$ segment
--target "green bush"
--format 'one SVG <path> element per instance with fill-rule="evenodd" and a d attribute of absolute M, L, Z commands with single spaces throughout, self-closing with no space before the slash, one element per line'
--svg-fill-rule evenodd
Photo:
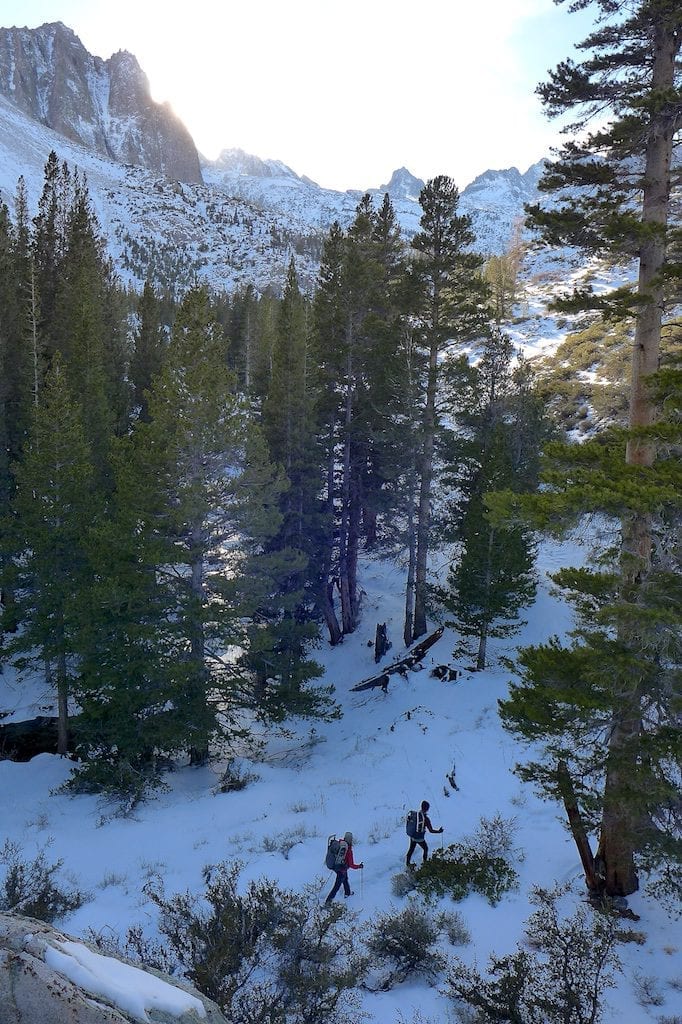
<path fill-rule="evenodd" d="M 439 918 L 411 902 L 402 910 L 396 913 L 380 914 L 371 927 L 366 943 L 371 962 L 378 965 L 381 975 L 377 987 L 386 990 L 414 975 L 420 975 L 428 979 L 436 977 L 445 967 L 445 960 L 435 947 L 441 931 Z"/>
<path fill-rule="evenodd" d="M 478 853 L 466 848 L 461 843 L 454 843 L 442 851 L 438 851 L 414 873 L 417 889 L 429 897 L 448 897 L 460 902 L 472 892 L 479 892 L 495 907 L 505 893 L 515 888 L 518 882 L 517 871 L 502 857 Z"/>
<path fill-rule="evenodd" d="M 526 943 L 531 949 L 517 948 L 516 952 L 500 957 L 491 955 L 486 975 L 482 975 L 476 966 L 470 967 L 457 960 L 452 961 L 448 977 L 449 993 L 469 1024 L 487 1024 L 491 1021 L 515 1022 L 519 1024 L 598 1024 L 603 1015 L 603 996 L 605 989 L 615 985 L 615 972 L 621 968 L 615 949 L 615 919 L 605 914 L 595 914 L 580 905 L 571 916 L 561 917 L 557 905 L 559 898 L 567 893 L 566 887 L 549 891 L 536 888 L 530 900 L 537 908 L 526 925 Z"/>
<path fill-rule="evenodd" d="M 239 865 L 220 864 L 204 870 L 205 890 L 200 899 L 189 892 L 168 898 L 152 883 L 145 891 L 160 910 L 159 927 L 183 972 L 200 991 L 219 1004 L 229 1019 L 239 1020 L 243 1024 L 307 1024 L 319 1020 L 334 1024 L 345 1018 L 351 1009 L 352 991 L 365 971 L 364 959 L 353 952 L 353 916 L 339 903 L 319 908 L 316 893 L 299 894 L 282 889 L 269 879 L 261 879 L 239 887 Z"/>
<path fill-rule="evenodd" d="M 0 910 L 13 912 L 47 922 L 52 922 L 56 919 L 79 908 L 89 898 L 80 890 L 66 887 L 55 879 L 63 864 L 61 859 L 49 865 L 44 848 L 32 861 L 26 861 L 18 845 L 7 840 L 0 851 L 0 863 L 7 867 L 0 888 Z"/>

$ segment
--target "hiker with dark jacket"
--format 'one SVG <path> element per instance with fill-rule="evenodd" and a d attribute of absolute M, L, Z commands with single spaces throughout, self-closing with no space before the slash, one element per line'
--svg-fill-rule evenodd
<path fill-rule="evenodd" d="M 434 829 L 428 815 L 430 804 L 426 801 L 422 801 L 421 806 L 421 820 L 418 824 L 420 826 L 411 838 L 409 847 L 406 858 L 406 866 L 411 867 L 411 858 L 417 846 L 421 848 L 423 852 L 423 858 L 422 863 L 425 863 L 428 858 L 428 848 L 425 838 L 425 832 L 427 831 L 433 834 L 439 834 L 443 833 L 443 829 L 442 825 L 439 829 Z"/>
<path fill-rule="evenodd" d="M 346 832 L 343 837 L 343 841 L 346 846 L 346 850 L 343 862 L 333 867 L 336 875 L 334 885 L 326 899 L 325 903 L 330 904 L 343 884 L 345 899 L 353 895 L 348 879 L 348 869 L 363 869 L 364 863 L 356 864 L 353 857 L 353 837 L 351 832 Z"/>

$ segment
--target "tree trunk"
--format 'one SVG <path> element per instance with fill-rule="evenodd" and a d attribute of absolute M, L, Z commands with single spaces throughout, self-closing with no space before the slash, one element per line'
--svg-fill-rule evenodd
<path fill-rule="evenodd" d="M 412 640 L 426 633 L 426 589 L 430 523 L 430 509 L 433 468 L 436 416 L 436 398 L 438 342 L 433 338 L 430 345 L 428 378 L 423 423 L 423 443 L 420 470 L 420 483 L 417 519 L 417 544 L 415 574 L 415 601 L 413 635 Z M 434 313 L 434 319 L 437 324 L 438 316 Z"/>
<path fill-rule="evenodd" d="M 409 646 L 413 638 L 414 603 L 416 557 L 416 538 L 414 524 L 414 508 L 413 493 L 411 489 L 408 501 L 408 521 L 407 530 L 408 566 L 405 599 L 405 613 L 403 638 L 405 646 Z"/>
<path fill-rule="evenodd" d="M 342 471 L 341 506 L 339 537 L 339 578 L 342 627 L 344 633 L 351 633 L 354 629 L 352 609 L 352 599 L 349 575 L 349 541 L 351 493 L 351 429 L 353 410 L 352 371 L 352 326 L 348 326 L 347 342 L 348 350 L 346 374 L 347 375 L 346 386 L 344 423 L 344 441 Z"/>
<path fill-rule="evenodd" d="M 477 657 L 476 670 L 481 671 L 485 669 L 486 665 L 487 648 L 488 628 L 488 623 L 484 622 L 481 627 L 479 638 L 479 643 Z"/>
<path fill-rule="evenodd" d="M 557 768 L 557 781 L 564 804 L 572 834 L 578 850 L 585 875 L 588 890 L 593 894 L 600 894 L 603 888 L 602 880 L 598 877 L 595 867 L 595 863 L 587 834 L 585 830 L 575 794 L 572 780 L 565 762 L 559 761 Z"/>
<path fill-rule="evenodd" d="M 490 527 L 489 534 L 486 567 L 485 571 L 484 592 L 487 606 L 486 613 L 482 622 L 479 634 L 479 646 L 476 665 L 477 671 L 481 671 L 485 669 L 487 652 L 487 642 L 490 623 L 489 617 L 490 613 L 490 592 L 492 569 L 491 570 L 493 548 L 495 535 L 495 529 Z"/>
<path fill-rule="evenodd" d="M 327 524 L 324 538 L 320 569 L 318 597 L 319 606 L 328 630 L 331 646 L 338 644 L 342 638 L 342 631 L 334 608 L 333 595 L 334 581 L 330 579 L 333 559 L 334 499 L 335 490 L 334 483 L 334 423 L 333 418 L 329 428 L 329 456 L 327 469 L 326 502 Z"/>
<path fill-rule="evenodd" d="M 654 113 L 648 136 L 643 183 L 642 223 L 643 227 L 639 266 L 638 296 L 642 302 L 637 315 L 631 367 L 630 429 L 649 426 L 656 421 L 657 410 L 647 390 L 647 378 L 657 370 L 659 362 L 663 299 L 662 272 L 666 256 L 666 236 L 670 198 L 670 170 L 675 122 Z M 635 867 L 637 814 L 627 791 L 636 772 L 638 737 L 641 730 L 641 700 L 637 680 L 632 680 L 626 690 L 618 694 L 612 719 L 606 773 L 599 853 L 604 862 L 606 894 L 616 896 L 627 895 L 639 889 Z M 622 586 L 627 600 L 632 600 L 632 588 L 641 585 L 649 570 L 652 544 L 650 523 L 647 517 L 634 515 L 623 523 L 621 549 Z M 652 89 L 660 94 L 673 90 L 679 41 L 671 24 L 655 25 Z M 655 458 L 655 445 L 646 439 L 633 438 L 627 443 L 626 462 L 631 465 L 651 466 Z M 620 635 L 625 643 L 638 642 L 636 637 Z"/>
<path fill-rule="evenodd" d="M 68 684 L 65 653 L 61 650 L 57 659 L 57 696 L 58 710 L 57 733 L 57 753 L 61 755 L 67 755 L 68 751 Z"/>
<path fill-rule="evenodd" d="M 347 567 L 349 602 L 351 629 L 347 629 L 346 632 L 353 632 L 357 626 L 359 618 L 359 606 L 357 577 L 358 567 L 358 559 L 361 529 L 361 500 L 357 466 L 351 466 L 351 486 L 348 531 L 347 556 Z"/>
<path fill-rule="evenodd" d="M 187 625 L 190 644 L 190 655 L 192 666 L 191 688 L 192 692 L 188 695 L 190 702 L 196 710 L 196 715 L 192 730 L 192 741 L 189 748 L 190 765 L 204 765 L 209 759 L 209 742 L 206 721 L 208 674 L 205 657 L 205 639 L 203 619 L 204 587 L 204 562 L 203 553 L 206 541 L 203 525 L 195 525 L 190 534 L 191 549 L 194 553 L 190 564 L 191 578 L 190 585 L 193 602 Z"/>

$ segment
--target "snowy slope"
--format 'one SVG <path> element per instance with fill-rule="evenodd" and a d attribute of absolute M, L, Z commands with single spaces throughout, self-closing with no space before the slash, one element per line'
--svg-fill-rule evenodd
<path fill-rule="evenodd" d="M 387 694 L 376 691 L 352 694 L 349 687 L 374 672 L 373 652 L 367 645 L 377 621 L 386 621 L 394 646 L 389 658 L 400 655 L 402 575 L 390 562 L 370 561 L 363 566 L 363 625 L 336 650 L 324 646 L 318 653 L 345 713 L 341 721 L 311 728 L 301 724 L 290 736 L 269 735 L 262 757 L 244 766 L 259 778 L 240 793 L 213 795 L 219 766 L 212 770 L 180 768 L 169 780 L 171 790 L 122 819 L 90 797 L 67 798 L 53 792 L 69 773 L 69 762 L 46 754 L 25 765 L 0 761 L 0 817 L 5 835 L 22 846 L 27 857 L 49 842 L 48 860 L 64 859 L 64 868 L 93 897 L 59 926 L 78 937 L 90 928 L 103 934 L 120 933 L 136 922 L 154 937 L 156 912 L 141 890 L 147 878 L 160 875 L 168 892 L 200 891 L 203 866 L 237 858 L 243 863 L 243 880 L 267 876 L 298 892 L 313 883 L 322 899 L 331 881 L 322 865 L 327 835 L 351 829 L 356 836 L 356 859 L 364 861 L 365 871 L 351 873 L 355 894 L 348 903 L 359 914 L 358 933 L 381 912 L 404 905 L 392 894 L 391 879 L 401 868 L 405 854 L 404 813 L 423 798 L 430 799 L 433 825 L 443 824 L 445 844 L 473 832 L 481 816 L 515 818 L 521 885 L 495 908 L 476 895 L 457 905 L 472 933 L 472 944 L 455 950 L 464 960 L 484 965 L 490 952 L 512 951 L 530 912 L 529 886 L 575 880 L 577 901 L 581 898 L 581 875 L 574 846 L 562 825 L 557 807 L 542 803 L 511 774 L 520 751 L 501 729 L 495 703 L 507 690 L 509 673 L 498 665 L 483 673 L 465 672 L 457 683 L 441 683 L 428 675 L 432 664 L 449 661 L 456 638 L 449 630 L 429 653 L 424 669 L 404 680 L 393 676 Z M 607 1021 L 648 1024 L 656 1017 L 635 1001 L 636 975 L 654 978 L 664 1003 L 655 1011 L 669 1015 L 681 1014 L 679 922 L 670 921 L 653 900 L 637 894 L 629 902 L 642 919 L 634 927 L 643 934 L 643 944 L 620 944 L 624 973 L 609 998 Z M 449 1004 L 439 990 L 414 980 L 386 993 L 362 996 L 369 1023 L 383 1024 L 451 1021 Z M 571 627 L 567 610 L 552 597 L 544 573 L 577 556 L 571 546 L 545 545 L 539 558 L 544 580 L 519 642 L 537 642 Z M 8 672 L 0 679 L 2 707 L 17 699 L 18 680 Z M 459 790 L 454 792 L 446 778 L 454 769 Z M 495 642 L 494 656 L 511 643 Z"/>
<path fill-rule="evenodd" d="M 324 237 L 334 220 L 347 227 L 362 193 L 326 190 L 277 161 L 265 161 L 234 150 L 225 152 L 217 161 L 202 163 L 203 184 L 177 182 L 136 166 L 110 161 L 29 118 L 0 95 L 0 198 L 12 209 L 18 178 L 25 177 L 31 213 L 35 211 L 42 188 L 44 166 L 51 149 L 72 168 L 85 174 L 100 222 L 121 280 L 139 288 L 149 273 L 156 284 L 184 289 L 197 277 L 219 290 L 230 290 L 252 284 L 259 290 L 282 284 L 290 258 L 294 256 L 303 287 L 314 287 Z M 471 214 L 481 247 L 490 253 L 504 251 L 527 198 L 532 198 L 532 169 L 523 177 L 516 169 L 489 173 L 487 183 L 479 179 L 462 193 L 462 210 Z M 417 230 L 421 211 L 417 201 L 420 182 L 402 168 L 383 187 L 367 189 L 380 202 L 385 190 L 391 195 L 400 224 L 408 238 Z"/>

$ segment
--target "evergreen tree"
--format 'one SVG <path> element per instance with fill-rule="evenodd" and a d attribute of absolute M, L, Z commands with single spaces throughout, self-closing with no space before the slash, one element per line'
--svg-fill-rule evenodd
<path fill-rule="evenodd" d="M 307 660 L 308 647 L 318 637 L 313 615 L 317 557 L 319 553 L 321 512 L 319 499 L 322 483 L 322 452 L 316 441 L 316 388 L 311 357 L 307 305 L 299 290 L 295 267 L 292 259 L 279 312 L 269 388 L 263 407 L 262 424 L 271 459 L 283 468 L 288 484 L 280 500 L 281 527 L 265 547 L 271 562 L 270 574 L 278 577 L 276 589 L 261 606 L 258 618 L 266 620 L 252 626 L 248 663 L 256 670 L 262 695 L 268 678 L 272 693 L 274 683 L 279 703 L 300 705 L 304 683 L 320 674 L 319 666 Z"/>
<path fill-rule="evenodd" d="M 320 587 L 321 606 L 333 643 L 356 628 L 358 620 L 358 557 L 363 535 L 369 547 L 378 541 L 377 519 L 390 505 L 389 481 L 395 480 L 399 449 L 393 417 L 398 408 L 400 320 L 397 293 L 402 270 L 402 248 L 391 204 L 387 197 L 378 213 L 367 194 L 358 205 L 355 218 L 346 236 L 336 224 L 331 229 L 325 247 L 314 306 L 314 334 L 321 374 L 321 417 L 327 466 L 327 548 L 321 562 L 325 569 Z M 338 587 L 341 623 L 337 619 L 332 594 Z"/>
<path fill-rule="evenodd" d="M 127 788 L 136 796 L 158 779 L 159 759 L 188 749 L 193 763 L 205 761 L 211 736 L 217 732 L 219 694 L 224 695 L 222 714 L 229 714 L 229 671 L 220 654 L 241 634 L 220 594 L 220 571 L 224 569 L 231 472 L 245 439 L 244 421 L 223 356 L 223 338 L 204 288 L 190 290 L 177 313 L 166 361 L 149 392 L 149 421 L 137 420 L 131 435 L 115 445 L 115 490 L 112 523 L 93 534 L 93 560 L 97 561 L 100 584 L 90 602 L 98 614 L 96 625 L 83 639 L 80 700 L 88 742 L 87 763 L 80 784 Z"/>
<path fill-rule="evenodd" d="M 137 305 L 138 326 L 134 335 L 134 347 L 130 362 L 130 376 L 133 388 L 133 404 L 139 411 L 139 419 L 149 420 L 147 393 L 150 389 L 154 378 L 161 369 L 165 350 L 164 329 L 162 325 L 160 303 L 150 282 L 146 281 Z"/>
<path fill-rule="evenodd" d="M 258 631 L 248 631 L 249 622 L 281 587 L 282 563 L 265 550 L 283 523 L 279 507 L 285 482 L 267 461 L 263 444 L 249 434 L 246 417 L 225 362 L 224 338 L 205 288 L 194 288 L 186 295 L 176 317 L 166 359 L 149 392 L 149 421 L 137 420 L 130 436 L 114 444 L 115 488 L 111 519 L 92 533 L 92 557 L 98 567 L 97 584 L 89 602 L 93 610 L 92 627 L 83 636 L 79 701 L 82 707 L 85 764 L 75 785 L 125 791 L 135 800 L 159 780 L 164 761 L 186 749 L 195 765 L 207 759 L 211 738 L 242 736 L 241 710 L 280 716 L 290 694 L 268 692 L 261 705 L 246 672 L 231 653 L 253 642 L 257 658 Z"/>
<path fill-rule="evenodd" d="M 14 287 L 13 260 L 13 234 L 7 206 L 1 205 L 0 210 L 0 308 L 4 312 L 0 322 L 0 507 L 5 514 L 7 510 L 7 504 L 12 488 L 10 469 L 11 436 L 13 415 L 12 410 L 16 395 L 16 383 L 14 379 L 17 370 L 13 365 L 13 311 L 15 294 Z"/>
<path fill-rule="evenodd" d="M 338 383 L 340 372 L 337 355 L 341 352 L 344 332 L 344 316 L 342 298 L 342 271 L 345 241 L 345 236 L 339 224 L 335 222 L 331 227 L 324 246 L 313 308 L 314 341 L 320 376 L 320 437 L 325 459 L 324 501 L 317 597 L 319 608 L 328 630 L 331 645 L 337 644 L 343 635 L 334 604 L 334 588 L 338 573 L 335 551 L 336 448 L 340 414 L 339 410 Z"/>
<path fill-rule="evenodd" d="M 461 556 L 448 573 L 447 588 L 437 591 L 446 608 L 457 616 L 454 624 L 462 635 L 477 638 L 476 669 L 485 669 L 488 637 L 512 635 L 518 628 L 518 611 L 530 603 L 535 593 L 534 546 L 529 531 L 520 525 L 493 525 L 485 515 L 485 492 L 507 487 L 516 492 L 534 490 L 537 485 L 538 455 L 547 430 L 542 417 L 542 406 L 531 385 L 527 366 L 522 362 L 516 370 L 513 366 L 514 349 L 509 338 L 498 329 L 490 330 L 479 361 L 468 370 L 468 385 L 457 390 L 452 414 L 458 429 L 449 447 L 451 465 L 445 469 L 445 480 L 457 497 L 450 507 L 448 534 L 460 547 Z"/>
<path fill-rule="evenodd" d="M 639 868 L 654 871 L 654 890 L 678 901 L 682 886 L 682 850 L 678 796 L 682 779 L 679 734 L 681 588 L 682 572 L 678 539 L 682 512 L 680 371 L 671 391 L 672 375 L 665 376 L 666 419 L 638 437 L 657 447 L 657 460 L 651 468 L 627 464 L 622 458 L 625 439 L 620 431 L 577 446 L 556 443 L 548 447 L 541 495 L 516 497 L 512 502 L 525 520 L 556 533 L 587 513 L 600 515 L 603 538 L 591 555 L 589 568 L 559 570 L 552 578 L 576 610 L 577 625 L 568 644 L 552 638 L 546 643 L 521 649 L 518 658 L 519 679 L 500 708 L 504 725 L 541 750 L 541 755 L 518 768 L 522 778 L 534 782 L 545 795 L 563 800 L 571 816 L 571 827 L 579 847 L 589 889 L 595 897 L 628 895 Z M 624 588 L 618 540 L 619 521 L 634 512 L 650 517 L 656 553 L 645 581 Z M 626 721 L 630 728 L 614 735 L 613 721 L 619 722 L 636 689 L 638 723 Z M 586 834 L 594 828 L 599 834 L 598 849 L 593 857 Z"/>
<path fill-rule="evenodd" d="M 41 661 L 58 697 L 58 751 L 67 753 L 69 696 L 76 670 L 77 637 L 80 627 L 77 599 L 91 578 L 84 540 L 95 512 L 92 494 L 92 462 L 78 407 L 71 397 L 64 369 L 59 356 L 55 356 L 37 407 L 33 428 L 22 462 L 16 466 L 16 490 L 5 532 L 12 552 L 18 552 L 12 567 L 12 582 L 16 595 L 22 627 L 7 648 L 10 655 L 21 652 L 20 667 Z"/>
<path fill-rule="evenodd" d="M 682 43 L 682 11 L 677 0 L 640 0 L 632 5 L 610 0 L 594 0 L 600 15 L 596 30 L 579 46 L 586 54 L 582 62 L 563 61 L 538 90 L 550 115 L 577 112 L 578 118 L 566 129 L 573 136 L 546 172 L 540 187 L 559 195 L 552 209 L 530 208 L 531 219 L 551 244 L 573 244 L 591 253 L 637 258 L 638 282 L 604 296 L 585 291 L 568 296 L 560 305 L 569 309 L 601 308 L 614 317 L 633 316 L 635 324 L 630 380 L 629 432 L 624 455 L 627 466 L 652 470 L 657 449 L 649 429 L 659 414 L 646 383 L 659 364 L 662 321 L 670 295 L 670 284 L 680 278 L 680 266 L 672 259 L 678 229 L 669 227 L 672 154 L 682 127 L 682 104 L 679 54 Z M 620 678 L 618 701 L 611 704 L 610 740 L 604 777 L 599 857 L 604 867 L 604 886 L 606 893 L 626 895 L 638 889 L 635 856 L 638 846 L 638 813 L 632 791 L 643 743 L 643 695 L 653 664 L 644 657 L 642 626 L 637 616 L 620 616 L 614 622 L 621 651 L 626 652 L 633 670 Z M 629 483 L 620 494 L 632 498 L 632 506 L 621 500 L 618 510 L 621 517 L 619 592 L 624 607 L 637 607 L 641 618 L 649 577 L 657 572 L 653 510 L 633 497 Z M 607 110 L 612 120 L 594 130 L 586 130 L 595 112 L 603 119 Z M 604 495 L 593 491 L 594 507 L 603 507 Z M 590 6 L 588 0 L 576 0 L 570 9 L 577 10 Z M 629 479 L 613 467 L 614 477 Z"/>
<path fill-rule="evenodd" d="M 431 505 L 436 453 L 436 439 L 439 427 L 438 397 L 442 355 L 447 344 L 452 341 L 462 342 L 470 338 L 483 326 L 486 289 L 480 274 L 482 258 L 470 250 L 474 240 L 469 216 L 458 214 L 459 193 L 451 179 L 441 175 L 429 181 L 420 195 L 422 210 L 421 229 L 411 241 L 415 256 L 411 267 L 412 313 L 417 329 L 418 344 L 423 356 L 420 451 L 418 457 L 419 495 L 415 518 L 416 535 L 412 640 L 426 632 L 427 571 L 431 526 Z"/>
<path fill-rule="evenodd" d="M 40 300 L 40 330 L 42 342 L 48 360 L 58 348 L 58 325 L 55 313 L 61 263 L 65 248 L 66 222 L 67 212 L 70 206 L 71 177 L 66 164 L 60 165 L 56 152 L 50 151 L 44 170 L 44 183 L 37 214 L 34 220 L 33 244 L 37 289 Z"/>
<path fill-rule="evenodd" d="M 109 280 L 104 255 L 104 245 L 85 185 L 77 177 L 73 183 L 73 194 L 67 217 L 63 256 L 59 263 L 59 278 L 56 287 L 52 325 L 53 340 L 63 357 L 73 394 L 79 396 L 83 406 L 83 419 L 99 478 L 103 481 L 108 473 L 109 447 L 115 424 L 114 397 L 117 374 L 111 364 L 111 339 L 105 317 Z"/>

